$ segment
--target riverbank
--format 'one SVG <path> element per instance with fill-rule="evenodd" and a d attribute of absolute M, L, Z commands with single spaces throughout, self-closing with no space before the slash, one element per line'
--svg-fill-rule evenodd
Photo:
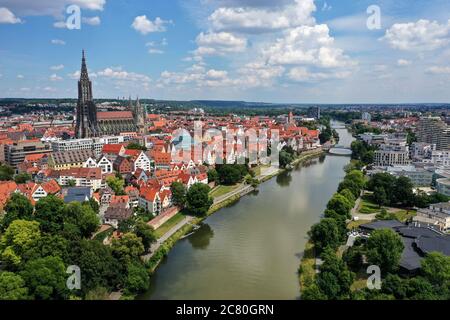
<path fill-rule="evenodd" d="M 221 209 L 229 206 L 236 202 L 244 196 L 256 190 L 250 186 L 245 186 L 245 188 L 240 188 L 232 190 L 229 194 L 221 196 L 221 201 L 213 204 L 205 217 L 193 217 L 189 222 L 178 229 L 169 237 L 161 243 L 156 251 L 151 254 L 146 263 L 146 265 L 150 273 L 154 273 L 164 258 L 178 241 L 193 230 L 195 226 L 200 224 L 207 218 Z M 307 161 L 324 155 L 326 153 L 321 149 L 317 149 L 315 150 L 307 151 L 303 153 L 292 162 L 291 166 L 297 166 Z M 286 171 L 286 169 L 278 168 L 268 175 L 262 174 L 256 178 L 262 183 L 266 182 Z"/>

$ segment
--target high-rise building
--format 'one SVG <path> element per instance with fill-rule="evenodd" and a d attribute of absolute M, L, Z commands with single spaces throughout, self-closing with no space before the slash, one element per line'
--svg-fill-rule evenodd
<path fill-rule="evenodd" d="M 320 112 L 320 107 L 318 106 L 314 107 L 312 107 L 308 109 L 308 117 L 318 119 L 316 120 L 320 120 L 321 115 Z"/>
<path fill-rule="evenodd" d="M 92 83 L 89 79 L 84 50 L 83 49 L 82 56 L 82 61 L 80 79 L 78 82 L 78 99 L 76 113 L 76 126 L 75 133 L 77 138 L 83 138 L 94 137 L 99 135 L 99 131 L 97 121 L 97 108 L 93 100 L 92 87 Z"/>
<path fill-rule="evenodd" d="M 417 127 L 417 136 L 418 142 L 423 142 L 431 144 L 435 144 L 437 150 L 450 150 L 450 130 L 445 122 L 439 117 L 424 117 L 419 120 Z"/>

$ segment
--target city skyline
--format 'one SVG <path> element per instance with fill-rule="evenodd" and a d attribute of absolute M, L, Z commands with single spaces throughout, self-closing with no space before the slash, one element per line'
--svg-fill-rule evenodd
<path fill-rule="evenodd" d="M 114 98 L 132 95 L 144 98 L 171 100 L 237 100 L 286 103 L 440 103 L 449 102 L 450 93 L 446 88 L 450 75 L 450 22 L 447 14 L 450 4 L 442 0 L 409 2 L 405 1 L 361 1 L 357 3 L 315 0 L 254 1 L 208 0 L 174 1 L 152 1 L 151 5 L 144 1 L 133 1 L 133 5 L 120 1 L 101 0 L 45 1 L 41 2 L 0 0 L 0 34 L 7 44 L 0 51 L 0 91 L 3 97 L 26 98 L 74 98 L 78 95 L 73 82 L 79 78 L 79 54 L 82 49 L 86 50 L 89 61 L 89 73 L 95 89 L 95 98 Z M 68 30 L 65 22 L 70 15 L 64 11 L 72 3 L 81 8 L 81 30 Z M 366 11 L 373 3 L 380 8 L 381 28 L 371 30 L 365 25 L 372 15 Z"/>

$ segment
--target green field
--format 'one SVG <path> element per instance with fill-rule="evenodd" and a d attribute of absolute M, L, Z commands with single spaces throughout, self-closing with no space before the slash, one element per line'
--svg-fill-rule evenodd
<path fill-rule="evenodd" d="M 226 186 L 224 185 L 219 185 L 219 186 L 215 188 L 210 192 L 210 196 L 214 198 L 216 198 L 224 195 L 236 189 L 239 185 Z"/>
<path fill-rule="evenodd" d="M 177 214 L 162 225 L 155 231 L 157 238 L 159 238 L 161 237 L 171 229 L 185 218 L 185 215 L 181 212 L 177 213 Z"/>
<path fill-rule="evenodd" d="M 364 214 L 371 214 L 380 212 L 381 210 L 379 206 L 371 201 L 371 197 L 367 195 L 363 195 L 365 196 L 362 196 L 360 204 L 358 210 L 359 213 Z"/>

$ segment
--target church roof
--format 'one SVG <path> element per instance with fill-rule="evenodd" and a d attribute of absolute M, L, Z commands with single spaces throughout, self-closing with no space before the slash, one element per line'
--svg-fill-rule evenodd
<path fill-rule="evenodd" d="M 97 119 L 100 120 L 126 120 L 133 119 L 133 115 L 131 111 L 106 111 L 101 112 L 97 112 Z"/>

